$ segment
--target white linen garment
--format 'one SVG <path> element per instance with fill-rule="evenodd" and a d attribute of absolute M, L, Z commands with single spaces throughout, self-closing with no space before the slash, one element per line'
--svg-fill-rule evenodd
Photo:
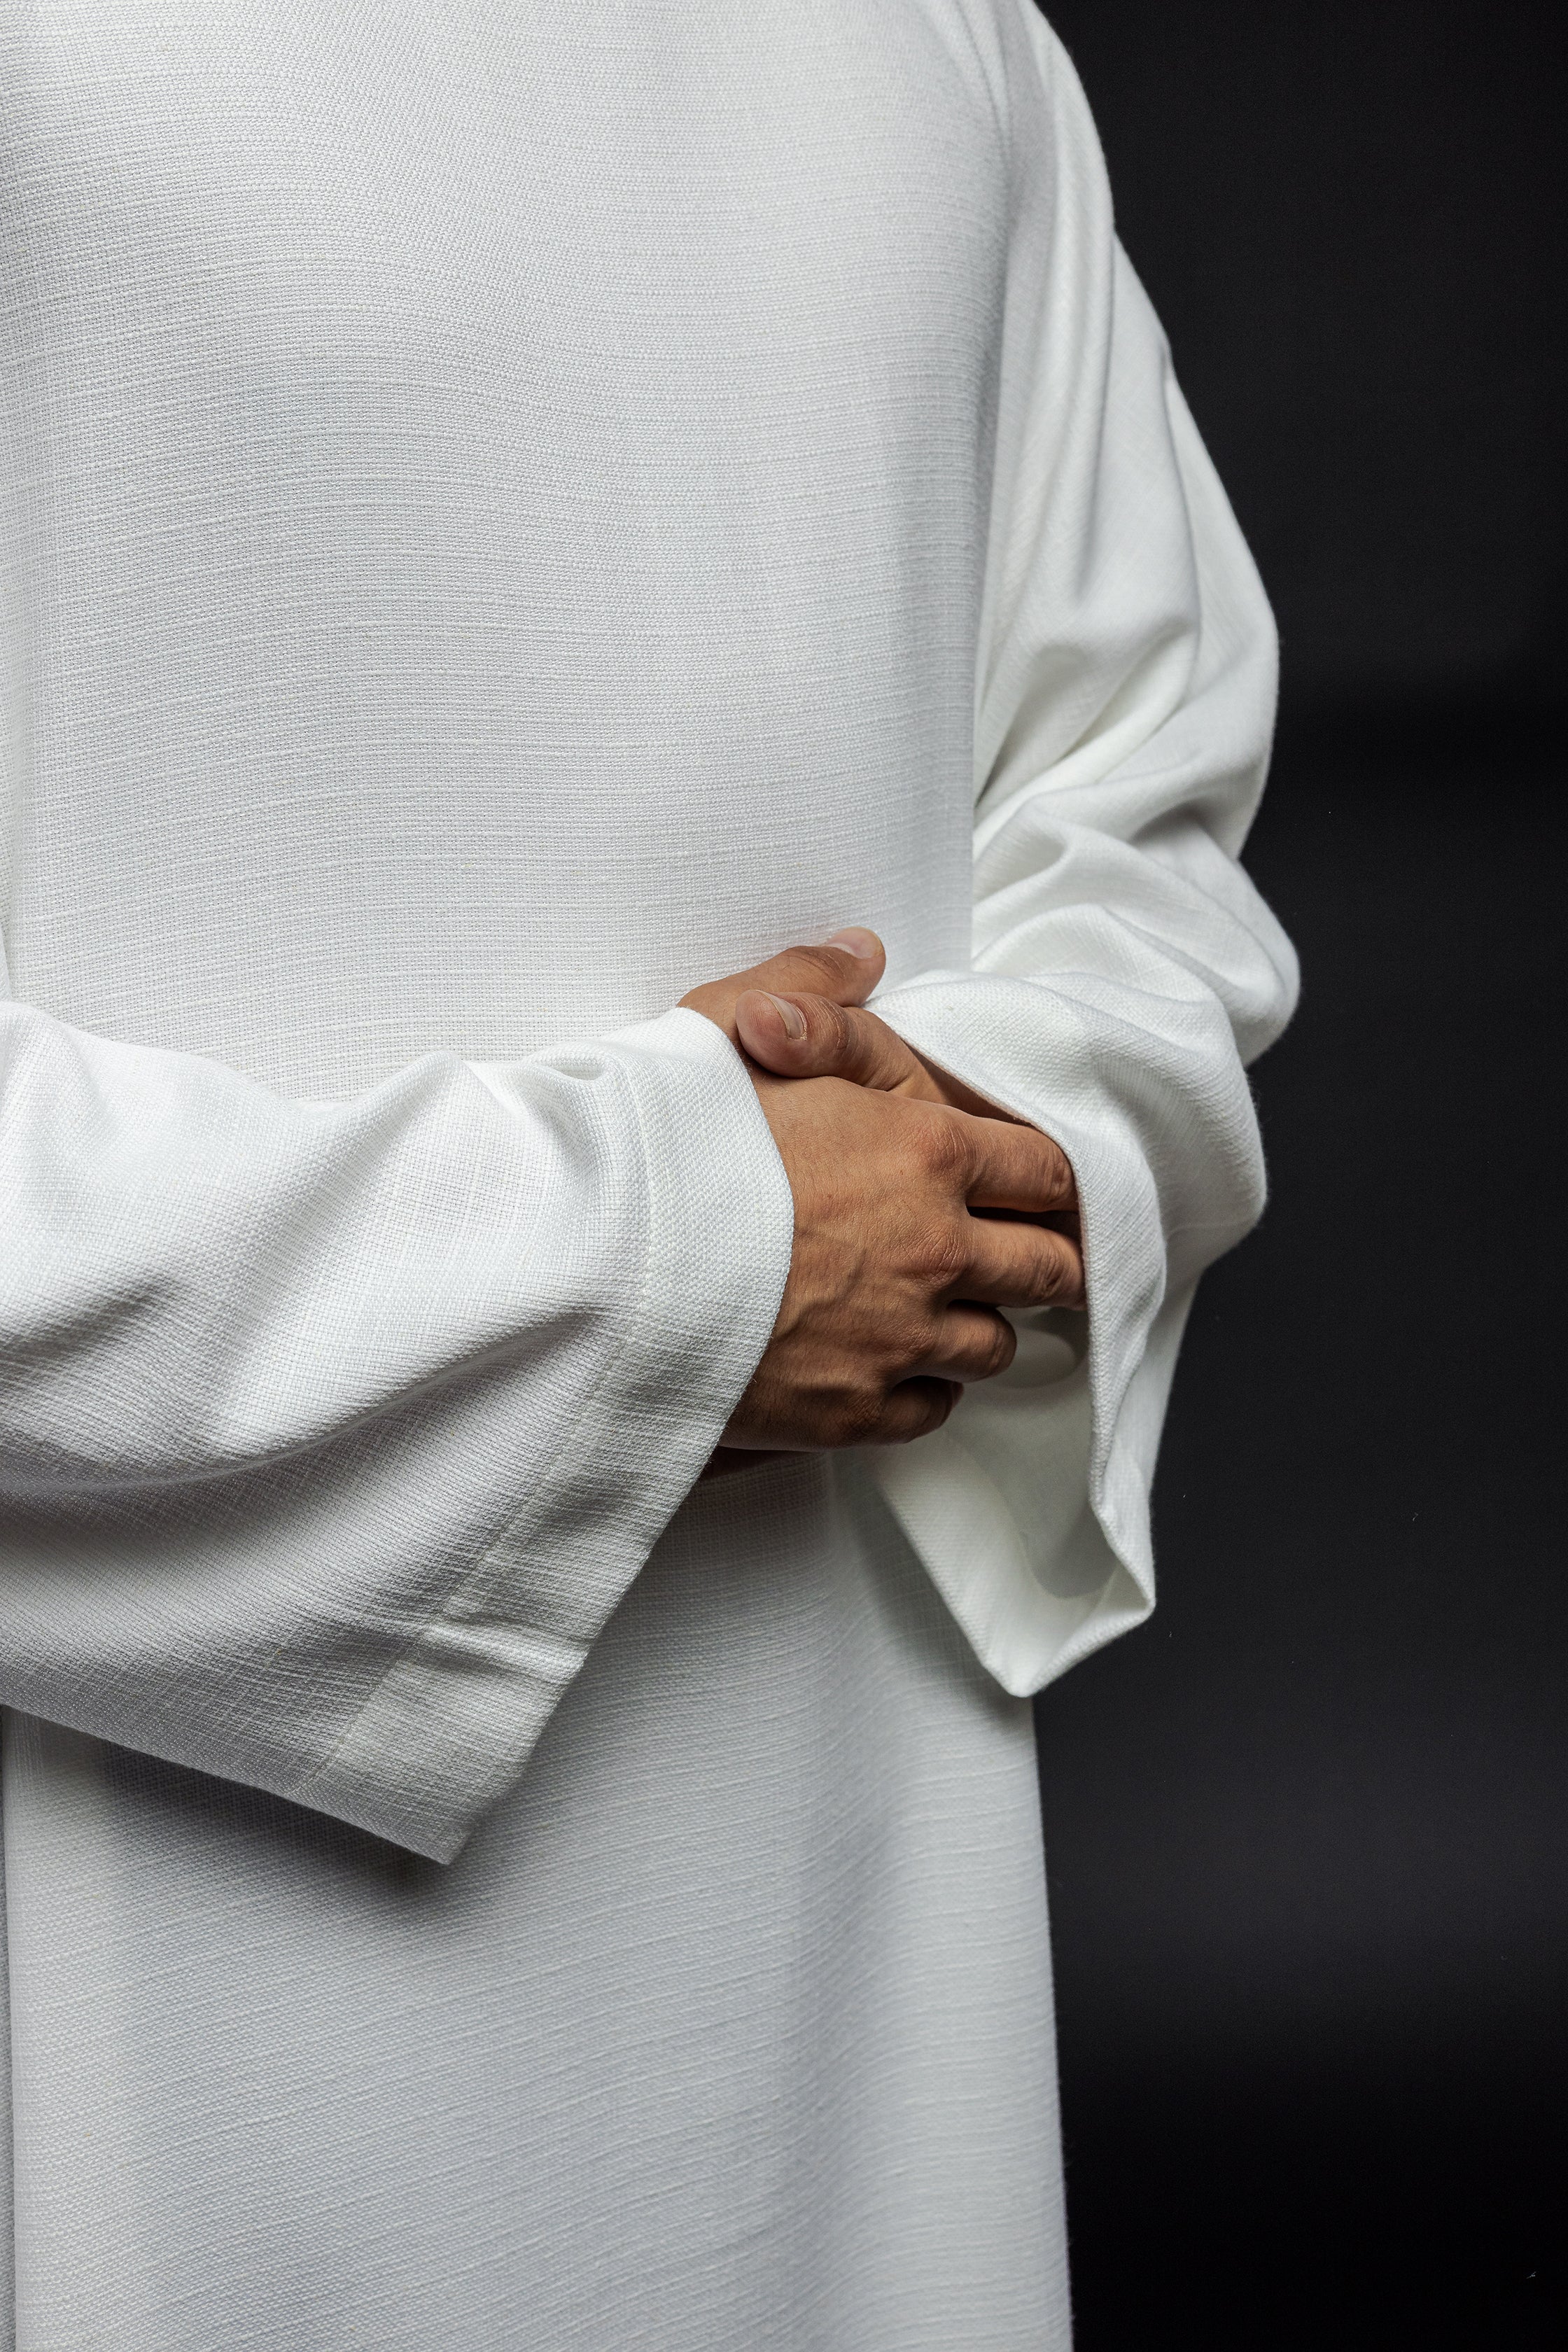
<path fill-rule="evenodd" d="M 1262 1176 L 1244 1067 L 1289 1015 L 1291 953 L 1235 860 L 1263 778 L 1275 679 L 1268 611 L 1112 226 L 1101 162 L 1071 67 L 1026 0 L 0 0 L 0 206 L 7 1000 L 0 1011 L 0 1662 L 18 2343 L 23 2352 L 521 2351 L 1020 2352 L 1068 2340 L 1030 1692 L 1150 1607 L 1147 1487 L 1181 1323 L 1200 1270 L 1257 1216 Z M 671 1005 L 688 986 L 853 920 L 889 942 L 882 1013 L 924 1051 L 1063 1142 L 1081 1185 L 1091 1318 L 1024 1318 L 1017 1363 L 920 1446 L 693 1483 L 765 1343 L 789 1260 L 790 1192 L 742 1065 L 716 1029 Z"/>

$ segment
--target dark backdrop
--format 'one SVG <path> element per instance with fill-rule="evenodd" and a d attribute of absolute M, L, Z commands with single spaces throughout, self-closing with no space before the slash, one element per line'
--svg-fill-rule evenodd
<path fill-rule="evenodd" d="M 1273 1192 L 1259 1234 L 1206 1278 L 1184 1355 L 1155 1500 L 1161 1607 L 1150 1626 L 1070 1675 L 1039 1702 L 1042 1779 L 1053 1903 L 1079 2352 L 1542 2352 L 1568 2344 L 1563 2251 L 1568 1922 L 1568 1595 L 1560 1519 L 1561 1175 L 1555 1128 L 1566 852 L 1563 799 L 1568 247 L 1561 164 L 1568 9 L 1392 0 L 1296 7 L 1261 0 L 1063 0 L 1047 10 L 1082 72 L 1107 149 L 1124 239 L 1167 324 L 1185 389 L 1256 551 L 1282 622 L 1285 690 L 1276 769 L 1247 862 L 1302 949 L 1306 989 L 1298 1024 L 1256 1073 Z"/>

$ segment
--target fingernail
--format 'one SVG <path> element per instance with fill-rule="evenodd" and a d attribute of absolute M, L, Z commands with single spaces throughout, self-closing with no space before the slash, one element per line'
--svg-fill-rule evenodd
<path fill-rule="evenodd" d="M 875 934 L 862 928 L 852 927 L 836 932 L 826 943 L 843 950 L 862 960 L 873 960 L 879 952 L 880 944 Z"/>
<path fill-rule="evenodd" d="M 787 1036 L 794 1042 L 805 1035 L 807 1024 L 798 1007 L 789 1001 L 765 992 L 759 992 L 765 994 L 778 1011 Z"/>

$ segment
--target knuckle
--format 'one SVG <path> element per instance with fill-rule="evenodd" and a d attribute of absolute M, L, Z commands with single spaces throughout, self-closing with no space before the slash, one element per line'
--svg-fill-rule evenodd
<path fill-rule="evenodd" d="M 1047 1139 L 1042 1139 L 1045 1144 L 1046 1181 L 1053 1200 L 1064 1203 L 1076 1196 L 1076 1188 L 1070 1166 L 1060 1148 Z"/>
<path fill-rule="evenodd" d="M 834 1433 L 833 1443 L 840 1446 L 852 1446 L 871 1441 L 878 1430 L 885 1412 L 885 1398 L 880 1387 L 868 1383 L 846 1391 L 839 1400 L 833 1419 Z"/>
<path fill-rule="evenodd" d="M 815 995 L 805 1000 L 803 1007 L 813 1042 L 835 1063 L 846 1059 L 851 1041 L 850 1026 L 844 1009 L 829 998 Z"/>
<path fill-rule="evenodd" d="M 961 1393 L 961 1385 L 953 1381 L 925 1376 L 902 1384 L 890 1398 L 876 1433 L 878 1443 L 904 1445 L 931 1433 L 944 1423 Z"/>
<path fill-rule="evenodd" d="M 917 1147 L 922 1164 L 929 1175 L 943 1184 L 958 1184 L 967 1175 L 968 1153 L 965 1137 L 955 1120 L 933 1109 L 921 1117 L 917 1129 Z"/>
<path fill-rule="evenodd" d="M 1045 1247 L 1042 1252 L 1038 1277 L 1038 1303 L 1043 1306 L 1052 1305 L 1073 1293 L 1076 1287 L 1077 1271 L 1075 1255 L 1058 1236 L 1047 1236 Z"/>
<path fill-rule="evenodd" d="M 983 1377 L 993 1377 L 1007 1369 L 1012 1362 L 1016 1351 L 1016 1336 L 1011 1325 L 999 1314 L 994 1316 L 984 1351 L 985 1366 Z"/>
<path fill-rule="evenodd" d="M 905 1384 L 891 1399 L 879 1434 L 881 1444 L 903 1445 L 928 1433 L 937 1423 L 933 1408 L 938 1383 L 929 1379 Z"/>
<path fill-rule="evenodd" d="M 913 1368 L 928 1362 L 941 1352 L 943 1337 L 943 1319 L 933 1307 L 929 1312 L 910 1318 L 900 1334 L 900 1341 L 897 1360 L 897 1377 L 907 1377 Z"/>
<path fill-rule="evenodd" d="M 846 957 L 825 946 L 800 945 L 784 951 L 779 961 L 787 967 L 791 974 L 799 974 L 812 989 L 830 996 L 836 995 L 844 982 Z"/>
<path fill-rule="evenodd" d="M 961 1280 L 969 1269 L 973 1258 L 965 1222 L 955 1217 L 933 1222 L 921 1234 L 916 1266 L 921 1279 L 935 1290 L 946 1288 Z"/>
<path fill-rule="evenodd" d="M 944 1423 L 956 1404 L 961 1391 L 958 1383 L 943 1381 L 928 1383 L 930 1393 L 926 1400 L 926 1410 L 916 1435 L 928 1434 Z"/>
<path fill-rule="evenodd" d="M 929 1360 L 935 1350 L 940 1330 L 940 1319 L 933 1308 L 931 1312 L 905 1311 L 889 1321 L 882 1335 L 878 1355 L 885 1390 L 910 1377 L 916 1368 Z"/>

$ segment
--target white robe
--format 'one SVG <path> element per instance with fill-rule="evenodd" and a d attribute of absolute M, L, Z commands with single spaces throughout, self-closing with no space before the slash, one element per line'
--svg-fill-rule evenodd
<path fill-rule="evenodd" d="M 1244 1066 L 1289 1015 L 1291 953 L 1235 860 L 1263 778 L 1275 684 L 1268 606 L 1113 231 L 1100 152 L 1069 65 L 1026 0 L 0 0 L 0 241 L 7 1001 L 0 1009 L 0 1673 L 20 2352 L 434 2351 L 1014 2352 L 1068 2341 L 1046 1927 L 1027 1694 L 1152 1605 L 1146 1499 L 1166 1387 L 1194 1280 L 1258 1214 L 1263 1181 Z M 1017 1364 L 917 1448 L 765 1468 L 690 1492 L 770 1329 L 790 1251 L 789 1189 L 739 1058 L 676 998 L 688 986 L 853 920 L 889 943 L 883 1014 L 925 1051 L 1064 1143 L 1084 1197 L 1090 1345 L 1066 1318 L 1024 1318 Z"/>

